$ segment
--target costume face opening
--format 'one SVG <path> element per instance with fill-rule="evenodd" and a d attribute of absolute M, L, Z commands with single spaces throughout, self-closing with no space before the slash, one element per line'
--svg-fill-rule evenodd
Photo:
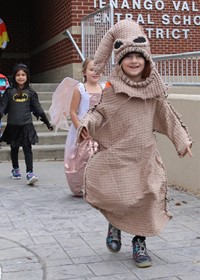
<path fill-rule="evenodd" d="M 29 86 L 30 80 L 30 73 L 28 68 L 25 64 L 21 63 L 20 63 L 16 65 L 13 70 L 12 79 L 12 83 L 14 87 L 18 88 L 18 83 L 16 81 L 16 75 L 21 69 L 26 75 L 27 79 L 24 85 L 24 88 L 27 88 Z"/>
<path fill-rule="evenodd" d="M 125 58 L 126 58 L 132 54 L 138 54 L 143 58 L 145 62 L 145 66 L 143 71 L 142 74 L 142 78 L 145 79 L 148 77 L 149 77 L 151 71 L 150 67 L 150 63 L 142 52 L 132 51 L 127 53 L 119 60 L 119 65 L 121 65 L 121 64 L 124 59 Z"/>
<path fill-rule="evenodd" d="M 131 51 L 133 52 L 127 52 L 119 61 L 119 65 L 122 63 L 123 59 L 127 57 L 132 54 L 138 54 L 142 56 L 146 63 L 146 61 L 147 61 L 143 53 L 135 51 Z"/>

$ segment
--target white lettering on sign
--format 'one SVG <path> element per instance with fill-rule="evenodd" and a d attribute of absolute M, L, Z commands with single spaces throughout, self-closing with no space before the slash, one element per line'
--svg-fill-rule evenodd
<path fill-rule="evenodd" d="M 125 8 L 130 9 L 128 2 L 128 0 L 124 0 L 122 3 L 122 4 L 121 8 L 124 9 Z"/>
<path fill-rule="evenodd" d="M 194 19 L 194 23 L 196 26 L 200 26 L 200 16 L 195 16 Z"/>
<path fill-rule="evenodd" d="M 193 17 L 189 15 L 190 16 L 185 15 L 181 16 L 179 15 L 175 15 L 171 17 L 167 14 L 163 14 L 165 15 L 162 15 L 162 22 L 164 25 L 168 25 L 173 23 L 175 25 L 194 25 L 199 26 L 200 24 L 200 16 L 197 16 Z"/>
<path fill-rule="evenodd" d="M 172 38 L 175 39 L 179 39 L 183 38 L 186 39 L 188 38 L 188 34 L 190 30 L 188 29 L 177 29 L 169 30 L 171 29 L 151 28 L 147 28 L 144 30 L 146 30 L 148 38 L 151 39 L 154 35 L 156 38 L 157 39 L 168 39 Z"/>
<path fill-rule="evenodd" d="M 133 16 L 133 14 L 130 14 L 126 13 L 125 15 L 125 19 L 129 19 L 134 20 L 139 24 L 143 24 L 147 23 L 149 25 L 153 25 L 155 24 L 153 20 L 152 22 L 151 15 L 149 14 L 147 15 L 147 19 L 146 22 L 142 14 L 138 14 L 137 16 Z M 122 19 L 124 15 L 121 13 L 115 13 L 116 18 L 117 16 L 117 21 L 120 21 Z"/>
<path fill-rule="evenodd" d="M 196 4 L 193 0 L 191 4 L 191 9 L 188 3 L 186 2 L 188 1 L 173 1 L 172 0 L 175 11 L 198 11 L 198 7 L 197 9 Z"/>
<path fill-rule="evenodd" d="M 142 25 L 147 25 L 152 27 L 146 28 L 147 33 L 149 38 L 155 37 L 159 39 L 172 38 L 176 40 L 181 39 L 188 39 L 189 35 L 194 29 L 190 28 L 190 29 L 179 28 L 185 26 L 200 26 L 200 1 L 171 1 L 171 4 L 165 5 L 165 0 L 109 0 L 94 0 L 94 8 L 102 8 L 111 3 L 114 9 L 126 10 L 127 13 L 116 11 L 114 13 L 114 17 L 116 18 L 117 22 L 123 19 L 131 19 Z M 110 21 L 109 17 L 104 17 L 104 21 Z M 158 25 L 163 25 L 163 28 L 159 28 L 155 27 Z M 161 13 L 155 13 L 155 10 L 163 12 Z M 173 25 L 175 29 L 170 29 Z M 167 13 L 164 11 L 167 7 Z M 191 16 L 190 12 L 193 12 Z M 99 20 L 103 20 L 100 17 Z M 171 8 L 168 6 L 171 5 Z M 170 28 L 167 27 L 170 25 Z M 168 12 L 170 9 L 170 13 Z"/>
<path fill-rule="evenodd" d="M 144 24 L 145 23 L 143 18 L 142 14 L 139 14 L 137 18 L 138 25 L 139 24 Z"/>
<path fill-rule="evenodd" d="M 111 0 L 110 3 L 111 4 L 112 4 L 114 8 L 118 8 L 118 1 L 114 0 Z"/>

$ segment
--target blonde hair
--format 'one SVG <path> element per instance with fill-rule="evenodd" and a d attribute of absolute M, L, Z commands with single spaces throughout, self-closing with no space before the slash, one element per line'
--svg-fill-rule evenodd
<path fill-rule="evenodd" d="M 84 84 L 87 80 L 87 78 L 85 74 L 88 64 L 92 61 L 93 61 L 94 58 L 93 57 L 90 57 L 86 58 L 82 64 L 82 68 L 83 80 Z"/>

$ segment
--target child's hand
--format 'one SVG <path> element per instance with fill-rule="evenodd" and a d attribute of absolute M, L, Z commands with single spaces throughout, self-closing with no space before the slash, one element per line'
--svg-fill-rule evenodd
<path fill-rule="evenodd" d="M 183 154 L 180 155 L 180 157 L 183 157 L 188 153 L 191 158 L 193 156 L 191 151 L 190 146 L 188 146 L 183 153 Z"/>
<path fill-rule="evenodd" d="M 83 127 L 80 133 L 80 141 L 82 141 L 86 139 L 88 139 L 89 135 L 87 130 L 86 127 Z"/>
<path fill-rule="evenodd" d="M 49 129 L 47 130 L 53 131 L 53 126 L 49 123 L 47 127 Z"/>

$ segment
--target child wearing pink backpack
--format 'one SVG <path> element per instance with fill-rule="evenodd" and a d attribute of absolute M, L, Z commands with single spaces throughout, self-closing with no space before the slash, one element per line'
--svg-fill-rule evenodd
<path fill-rule="evenodd" d="M 6 76 L 0 73 L 0 98 L 2 97 L 6 89 L 9 85 L 9 84 L 8 80 Z M 2 122 L 0 119 L 0 139 L 2 135 Z"/>

